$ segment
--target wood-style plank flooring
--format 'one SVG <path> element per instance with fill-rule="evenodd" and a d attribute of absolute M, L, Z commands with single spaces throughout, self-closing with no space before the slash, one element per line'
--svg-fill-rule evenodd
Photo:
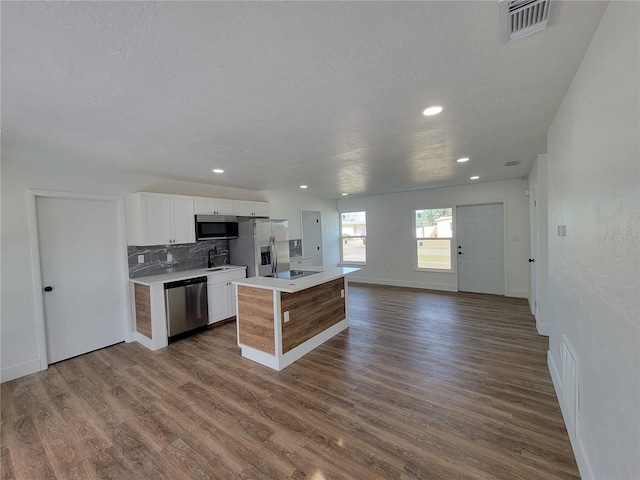
<path fill-rule="evenodd" d="M 483 295 L 440 292 L 350 284 L 349 297 L 350 328 L 279 373 L 242 358 L 235 341 L 235 323 L 230 323 L 152 352 L 136 343 L 120 344 L 56 364 L 44 371 L 1 385 L 1 417 L 2 479 L 219 479 L 242 478 L 273 479 L 529 479 L 580 478 L 546 364 L 547 338 L 538 336 L 526 300 Z"/>

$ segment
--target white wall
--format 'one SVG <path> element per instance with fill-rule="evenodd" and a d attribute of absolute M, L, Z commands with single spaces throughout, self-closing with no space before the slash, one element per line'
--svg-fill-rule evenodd
<path fill-rule="evenodd" d="M 537 297 L 538 305 L 536 319 L 536 327 L 539 334 L 549 336 L 548 309 L 548 185 L 548 156 L 545 154 L 540 154 L 533 165 L 528 177 L 530 195 L 533 195 L 534 189 L 537 202 L 538 218 L 538 230 L 533 232 L 533 225 L 530 234 L 536 237 L 538 248 L 538 252 L 530 252 L 531 257 L 535 259 L 535 264 L 537 271 Z"/>
<path fill-rule="evenodd" d="M 302 238 L 302 216 L 301 210 L 319 211 L 321 215 L 323 260 L 323 266 L 336 266 L 339 261 L 339 217 L 337 211 L 336 201 L 332 200 L 304 195 L 271 191 L 260 192 L 270 202 L 271 218 L 285 218 L 289 220 L 289 239 Z"/>
<path fill-rule="evenodd" d="M 453 291 L 457 291 L 457 273 L 419 272 L 413 270 L 413 208 L 441 208 L 475 204 L 506 202 L 505 224 L 507 228 L 505 295 L 526 298 L 529 290 L 528 246 L 528 201 L 526 196 L 527 180 L 513 180 L 415 191 L 393 194 L 342 199 L 338 200 L 338 212 L 355 211 L 367 211 L 367 265 L 350 279 L 373 283 Z M 512 241 L 515 236 L 518 240 Z"/>
<path fill-rule="evenodd" d="M 578 363 L 580 410 L 577 435 L 570 421 L 566 421 L 583 478 L 612 479 L 640 479 L 640 158 L 639 85 L 640 36 L 639 31 L 640 5 L 636 2 L 611 2 L 548 134 L 549 246 L 549 276 L 550 368 L 562 407 L 566 410 L 559 377 L 560 345 L 564 334 L 574 350 Z M 566 237 L 557 236 L 557 225 L 566 225 Z"/>
<path fill-rule="evenodd" d="M 27 201 L 26 189 L 33 189 L 115 195 L 122 195 L 128 203 L 128 194 L 138 191 L 145 191 L 251 200 L 268 200 L 264 192 L 260 192 L 169 180 L 148 176 L 132 175 L 78 168 L 71 169 L 30 163 L 3 158 L 1 166 L 1 311 L 0 327 L 1 331 L 0 380 L 5 381 L 38 371 L 40 363 L 37 341 L 31 258 L 28 240 Z M 305 197 L 301 194 L 289 199 L 274 193 L 269 195 L 274 199 L 273 214 L 288 216 L 288 210 L 282 206 L 289 200 L 292 210 L 295 203 L 321 211 L 329 226 L 334 225 L 327 235 L 334 235 L 337 240 L 337 215 L 334 202 Z M 338 263 L 335 249 L 328 254 Z M 294 209 L 298 216 L 297 225 L 299 230 L 299 211 Z"/>

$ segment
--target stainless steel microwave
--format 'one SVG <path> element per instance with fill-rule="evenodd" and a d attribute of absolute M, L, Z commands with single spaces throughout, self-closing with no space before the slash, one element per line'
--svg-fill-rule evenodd
<path fill-rule="evenodd" d="M 238 237 L 238 225 L 236 217 L 223 216 L 217 215 L 195 215 L 196 235 L 196 239 L 199 240 L 222 239 L 233 239 Z"/>

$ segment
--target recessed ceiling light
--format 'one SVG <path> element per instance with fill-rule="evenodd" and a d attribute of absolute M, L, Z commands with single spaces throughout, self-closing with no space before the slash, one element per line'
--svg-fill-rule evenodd
<path fill-rule="evenodd" d="M 300 188 L 302 189 L 306 189 L 309 187 L 306 185 L 300 185 Z"/>
<path fill-rule="evenodd" d="M 219 174 L 224 173 L 224 171 L 225 170 L 221 169 L 215 168 L 217 169 L 213 169 L 213 172 Z"/>
<path fill-rule="evenodd" d="M 457 159 L 458 164 L 459 163 L 463 163 L 469 161 L 469 158 L 468 157 L 465 157 Z"/>
<path fill-rule="evenodd" d="M 340 195 L 344 196 L 348 196 L 348 193 L 343 193 Z"/>
<path fill-rule="evenodd" d="M 470 180 L 476 180 L 480 178 L 479 176 L 472 176 L 471 175 Z"/>
<path fill-rule="evenodd" d="M 442 112 L 444 107 L 440 106 L 432 106 L 427 108 L 423 111 L 423 115 L 428 116 L 436 115 Z"/>

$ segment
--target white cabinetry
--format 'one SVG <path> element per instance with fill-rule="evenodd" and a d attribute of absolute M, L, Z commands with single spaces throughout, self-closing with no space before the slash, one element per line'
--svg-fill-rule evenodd
<path fill-rule="evenodd" d="M 235 211 L 235 216 L 252 217 L 270 217 L 270 212 L 269 203 L 267 202 L 245 201 L 237 200 L 234 201 Z"/>
<path fill-rule="evenodd" d="M 234 280 L 246 278 L 246 271 L 243 269 L 230 272 L 220 273 L 209 275 L 207 279 L 207 288 L 209 319 L 209 324 L 214 323 L 232 317 L 236 316 L 236 295 L 235 297 L 236 286 L 231 283 Z"/>
<path fill-rule="evenodd" d="M 232 216 L 235 215 L 234 205 L 234 201 L 230 199 L 226 199 L 203 197 L 194 197 L 194 210 L 196 215 L 228 215 Z"/>
<path fill-rule="evenodd" d="M 193 197 L 189 196 L 163 194 L 143 192 L 139 192 L 131 195 L 132 211 L 132 224 L 133 244 L 139 246 L 177 244 L 195 243 L 195 231 Z"/>
<path fill-rule="evenodd" d="M 312 259 L 307 257 L 302 257 L 300 258 L 291 260 L 290 265 L 290 269 L 294 270 L 298 270 L 303 269 L 306 267 L 308 267 L 312 266 Z"/>

